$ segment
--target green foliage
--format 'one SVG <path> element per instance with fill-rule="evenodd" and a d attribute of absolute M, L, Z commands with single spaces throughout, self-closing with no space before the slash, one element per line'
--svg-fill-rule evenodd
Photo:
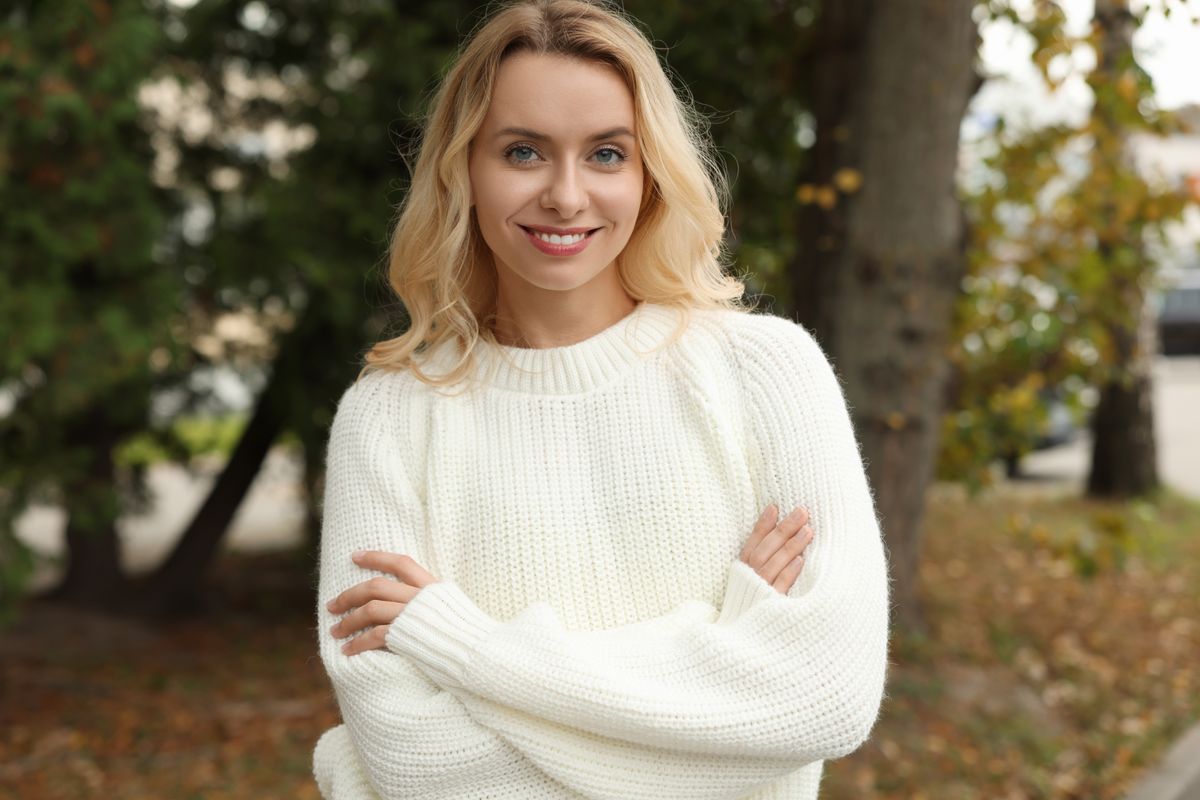
<path fill-rule="evenodd" d="M 140 432 L 121 444 L 114 452 L 114 459 L 121 467 L 134 468 L 172 459 L 187 461 L 199 456 L 216 456 L 227 458 L 232 452 L 244 430 L 247 419 L 244 414 L 232 414 L 221 417 L 197 416 L 183 416 L 175 418 L 165 431 L 161 432 L 150 430 Z"/>
<path fill-rule="evenodd" d="M 135 91 L 162 51 L 160 27 L 140 3 L 67 0 L 54 4 L 19 2 L 9 6 L 0 42 L 0 168 L 0 340 L 5 343 L 0 360 L 0 387 L 15 405 L 0 422 L 0 563 L 0 618 L 10 611 L 19 584 L 28 576 L 33 559 L 14 536 L 13 520 L 30 500 L 64 493 L 76 501 L 79 521 L 104 518 L 114 506 L 114 487 L 74 491 L 88 481 L 109 441 L 144 424 L 148 395 L 164 365 L 184 357 L 185 345 L 169 336 L 166 321 L 177 312 L 181 281 L 176 269 L 156 256 L 172 204 L 151 181 L 151 150 Z"/>
<path fill-rule="evenodd" d="M 1027 452 L 1037 439 L 1045 421 L 1045 399 L 1056 395 L 1066 402 L 1081 423 L 1087 413 L 1087 388 L 1124 373 L 1131 355 L 1128 346 L 1157 266 L 1146 253 L 1147 240 L 1163 237 L 1164 226 L 1180 217 L 1189 200 L 1185 184 L 1162 186 L 1144 180 L 1125 155 L 1131 133 L 1166 134 L 1176 129 L 1171 114 L 1154 109 L 1152 81 L 1120 44 L 1106 39 L 1099 24 L 1081 38 L 1069 36 L 1059 3 L 1039 0 L 1026 15 L 999 1 L 980 4 L 991 18 L 1006 18 L 1030 32 L 1035 44 L 1033 61 L 1051 90 L 1061 82 L 1051 63 L 1081 46 L 1121 51 L 1111 64 L 1103 57 L 1087 79 L 1096 100 L 1090 117 L 1081 125 L 1059 124 L 1022 132 L 1000 123 L 978 146 L 988 178 L 967 192 L 965 204 L 970 223 L 968 273 L 956 311 L 951 357 L 955 376 L 950 408 L 943 421 L 939 476 L 965 481 L 974 491 L 991 483 L 990 463 L 999 457 Z"/>
<path fill-rule="evenodd" d="M 623 7 L 644 25 L 686 95 L 692 97 L 711 123 L 711 133 L 731 180 L 730 254 L 738 272 L 751 271 L 751 292 L 768 288 L 781 294 L 786 280 L 784 269 L 794 255 L 794 190 L 808 151 L 800 136 L 809 116 L 804 70 L 806 57 L 813 44 L 814 24 L 819 4 L 815 0 L 781 3 L 770 0 L 663 2 L 659 0 L 626 0 Z"/>
<path fill-rule="evenodd" d="M 10 523 L 31 499 L 70 503 L 71 514 L 104 520 L 113 508 L 103 496 L 72 490 L 98 468 L 96 459 L 75 457 L 99 451 L 132 477 L 137 498 L 146 466 L 156 458 L 188 459 L 198 448 L 183 425 L 147 420 L 151 392 L 183 389 L 192 370 L 213 361 L 248 371 L 272 370 L 285 384 L 278 413 L 292 436 L 316 453 L 323 447 L 335 399 L 356 372 L 360 352 L 403 319 L 384 285 L 383 263 L 392 217 L 406 190 L 408 161 L 433 89 L 461 41 L 489 8 L 482 2 L 322 4 L 293 0 L 203 0 L 187 8 L 160 0 L 16 4 L 0 41 L 0 102 L 16 111 L 0 120 L 0 199 L 7 211 L 0 223 L 0 336 L 16 343 L 3 351 L 0 382 L 19 402 L 2 424 L 5 452 L 0 553 L 10 573 L 23 563 Z M 805 44 L 813 9 L 755 0 L 736 6 L 707 0 L 694 3 L 635 3 L 627 8 L 651 31 L 684 92 L 694 94 L 734 178 L 733 256 L 766 278 L 776 277 L 788 251 L 793 176 L 804 154 L 795 137 L 804 102 L 797 89 L 795 52 Z M 256 344 L 216 335 L 223 318 L 250 318 L 269 339 Z M 301 369 L 280 367 L 278 346 L 288 331 L 304 330 Z M 280 132 L 295 139 L 283 152 L 260 145 Z M 191 413 L 194 393 L 174 413 Z M 215 447 L 230 448 L 229 430 Z"/>
<path fill-rule="evenodd" d="M 0 39 L 0 102 L 16 111 L 0 120 L 0 335 L 13 344 L 0 354 L 0 382 L 19 402 L 0 427 L 6 455 L 0 466 L 0 547 L 12 549 L 11 516 L 33 497 L 55 501 L 89 469 L 78 433 L 104 427 L 118 466 L 137 476 L 151 460 L 232 448 L 233 427 L 204 444 L 190 438 L 186 421 L 147 423 L 150 393 L 180 384 L 196 367 L 212 361 L 258 372 L 273 368 L 284 333 L 308 326 L 303 370 L 280 373 L 286 382 L 280 414 L 290 435 L 316 453 L 323 446 L 335 398 L 356 371 L 361 350 L 403 319 L 385 286 L 384 257 L 392 216 L 405 192 L 409 154 L 431 93 L 462 38 L 488 10 L 482 2 L 322 4 L 293 0 L 202 0 L 187 9 L 167 2 L 64 2 L 53 8 L 29 0 L 16 6 Z M 1178 205 L 1122 173 L 1093 126 L 1016 134 L 1001 125 L 987 167 L 997 178 L 967 199 L 973 230 L 967 291 L 957 311 L 956 400 L 945 422 L 942 474 L 983 483 L 987 461 L 1031 445 L 1044 418 L 1043 393 L 1062 386 L 1082 416 L 1080 392 L 1113 356 L 1104 325 L 1127 308 L 1120 282 L 1142 277 L 1140 253 L 1118 236 L 1101 249 L 1097 235 L 1153 229 L 1178 213 Z M 753 271 L 751 291 L 784 291 L 783 265 L 792 259 L 797 178 L 808 155 L 803 133 L 812 129 L 804 80 L 817 2 L 628 2 L 623 5 L 649 31 L 681 90 L 695 98 L 732 178 L 731 253 L 739 271 Z M 1021 22 L 1038 40 L 1035 60 L 1050 79 L 1053 58 L 1074 48 L 1055 3 L 1039 2 L 1030 16 L 995 1 L 980 7 Z M 1137 72 L 1096 93 L 1117 108 L 1111 118 L 1127 127 L 1151 88 Z M 1091 176 L 1049 200 L 1047 188 L 1064 182 L 1071 148 L 1092 142 Z M 247 316 L 268 333 L 265 343 L 223 342 L 214 332 L 229 315 Z M 178 93 L 179 115 L 144 112 L 136 99 L 142 89 Z M 296 138 L 280 153 L 257 145 L 272 131 Z M 843 174 L 835 191 L 852 192 L 862 176 Z M 6 570 L 19 570 L 20 556 L 0 549 Z"/>
<path fill-rule="evenodd" d="M 193 330 L 202 331 L 224 312 L 250 313 L 271 329 L 282 332 L 304 316 L 316 316 L 323 335 L 306 357 L 306 374 L 289 379 L 287 425 L 308 448 L 322 448 L 335 398 L 353 374 L 358 354 L 387 330 L 396 330 L 404 320 L 384 284 L 386 245 L 393 213 L 406 189 L 408 162 L 437 79 L 445 72 L 462 38 L 481 20 L 489 5 L 473 0 L 432 4 L 316 4 L 291 0 L 248 3 L 200 2 L 188 10 L 168 9 L 166 28 L 172 40 L 169 78 L 213 124 L 211 135 L 195 136 L 165 123 L 162 129 L 181 158 L 174 180 L 177 190 L 213 212 L 212 226 L 180 244 L 175 258 L 186 267 L 196 298 L 189 310 Z M 806 47 L 812 6 L 755 0 L 735 5 L 706 0 L 690 3 L 629 2 L 624 6 L 651 34 L 683 93 L 693 95 L 734 178 L 731 257 L 766 280 L 777 279 L 790 250 L 793 177 L 805 155 L 795 136 L 804 110 L 796 55 Z M 307 143 L 286 154 L 246 153 L 218 135 L 237 126 L 255 130 L 272 125 L 298 131 Z M 245 90 L 234 100 L 224 88 L 229 73 L 262 81 L 265 88 Z"/>

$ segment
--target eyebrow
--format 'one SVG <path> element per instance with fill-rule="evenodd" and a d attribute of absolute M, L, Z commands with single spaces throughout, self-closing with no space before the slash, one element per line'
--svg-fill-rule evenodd
<path fill-rule="evenodd" d="M 551 138 L 546 134 L 525 128 L 517 127 L 506 127 L 498 132 L 494 138 L 500 138 L 507 135 L 515 135 L 546 142 Z M 589 137 L 588 141 L 594 141 L 622 136 L 627 136 L 631 138 L 635 138 L 633 133 L 629 128 L 621 126 L 600 132 Z"/>

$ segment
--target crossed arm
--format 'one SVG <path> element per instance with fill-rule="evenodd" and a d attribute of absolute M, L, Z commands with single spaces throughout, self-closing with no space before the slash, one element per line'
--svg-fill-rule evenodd
<path fill-rule="evenodd" d="M 451 580 L 431 583 L 415 594 L 387 630 L 386 648 L 347 656 L 328 630 L 335 620 L 324 604 L 371 574 L 352 565 L 346 554 L 362 548 L 422 556 L 415 534 L 423 522 L 411 492 L 394 483 L 395 454 L 379 444 L 369 386 L 353 386 L 342 399 L 330 441 L 320 585 L 320 648 L 366 783 L 378 797 L 462 797 L 511 791 L 511 796 L 590 797 L 736 797 L 814 761 L 837 757 L 856 749 L 872 729 L 882 697 L 887 647 L 887 566 L 872 501 L 843 397 L 829 364 L 807 332 L 786 320 L 771 318 L 759 337 L 744 342 L 743 363 L 750 391 L 757 491 L 783 508 L 806 504 L 819 532 L 804 571 L 788 595 L 781 595 L 739 559 L 730 564 L 725 599 L 719 608 L 694 600 L 652 620 L 603 631 L 567 631 L 550 605 L 536 603 L 505 623 L 484 614 Z M 329 766 L 324 777 L 329 785 L 348 774 Z"/>

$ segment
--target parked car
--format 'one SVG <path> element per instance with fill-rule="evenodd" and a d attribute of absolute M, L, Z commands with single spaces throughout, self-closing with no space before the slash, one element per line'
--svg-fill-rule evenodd
<path fill-rule="evenodd" d="M 1200 354 L 1200 268 L 1182 271 L 1177 283 L 1164 291 L 1158 319 L 1160 350 L 1163 355 Z"/>

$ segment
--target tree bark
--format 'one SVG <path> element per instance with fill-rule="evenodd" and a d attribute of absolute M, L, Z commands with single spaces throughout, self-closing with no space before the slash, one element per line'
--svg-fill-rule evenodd
<path fill-rule="evenodd" d="M 1091 422 L 1093 449 L 1085 494 L 1092 497 L 1125 498 L 1146 495 L 1157 489 L 1160 483 L 1157 465 L 1157 449 L 1154 426 L 1152 363 L 1157 347 L 1153 316 L 1146 306 L 1143 292 L 1135 291 L 1141 302 L 1136 334 L 1121 330 L 1114 331 L 1120 363 L 1128 366 L 1122 378 L 1114 378 L 1104 382 Z"/>
<path fill-rule="evenodd" d="M 978 39 L 969 0 L 851 0 L 822 4 L 812 74 L 817 135 L 807 179 L 813 201 L 800 205 L 792 303 L 801 321 L 816 334 L 841 377 L 860 440 L 891 560 L 896 626 L 919 632 L 925 628 L 917 591 L 917 570 L 925 491 L 933 476 L 948 365 L 944 356 L 954 301 L 965 267 L 965 230 L 955 184 L 960 122 L 977 83 L 972 67 Z M 862 186 L 855 188 L 854 172 L 862 176 Z"/>
<path fill-rule="evenodd" d="M 1092 418 L 1093 448 L 1086 492 L 1091 497 L 1122 498 L 1149 494 L 1159 487 L 1152 396 L 1152 361 L 1157 349 L 1154 327 L 1144 291 L 1137 280 L 1118 279 L 1116 289 L 1122 296 L 1122 306 L 1132 310 L 1133 320 L 1129 328 L 1116 323 L 1109 327 L 1109 334 L 1115 346 L 1114 361 L 1118 371 L 1100 386 L 1099 401 Z M 1096 72 L 1100 80 L 1112 86 L 1118 73 L 1133 64 L 1132 41 L 1136 23 L 1125 0 L 1096 0 L 1094 21 L 1100 42 Z M 1116 135 L 1121 150 L 1116 155 L 1128 169 L 1134 169 L 1122 133 L 1123 123 L 1110 114 L 1106 105 L 1097 101 L 1092 112 L 1100 126 Z M 1104 241 L 1102 233 L 1099 249 L 1102 254 L 1112 253 L 1114 242 Z M 1141 242 L 1134 242 L 1135 249 L 1142 250 Z"/>

